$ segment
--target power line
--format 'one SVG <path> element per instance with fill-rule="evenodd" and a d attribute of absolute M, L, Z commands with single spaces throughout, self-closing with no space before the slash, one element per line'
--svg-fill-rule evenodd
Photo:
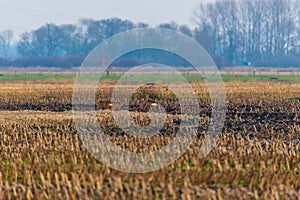
<path fill-rule="evenodd" d="M 62 13 L 50 11 L 37 10 L 24 8 L 13 7 L 4 5 L 0 5 L 0 10 L 8 12 L 12 12 L 19 15 L 24 15 L 39 16 L 56 17 L 72 18 L 82 18 L 82 16 L 71 15 L 67 14 L 67 15 Z"/>
<path fill-rule="evenodd" d="M 2 24 L 0 24 L 1 29 L 2 28 L 9 29 L 13 29 L 22 31 L 26 31 L 27 30 L 31 28 L 29 28 L 17 26 L 10 26 Z"/>
<path fill-rule="evenodd" d="M 83 17 L 74 15 L 64 14 L 58 12 L 39 10 L 24 8 L 22 8 L 4 5 L 0 5 L 0 12 L 3 13 L 13 13 L 14 15 L 29 16 L 37 17 L 54 18 L 74 19 L 75 18 L 79 19 Z M 20 33 L 32 30 L 32 27 L 26 27 L 10 25 L 0 24 L 0 28 L 3 29 L 10 29 L 15 30 Z"/>

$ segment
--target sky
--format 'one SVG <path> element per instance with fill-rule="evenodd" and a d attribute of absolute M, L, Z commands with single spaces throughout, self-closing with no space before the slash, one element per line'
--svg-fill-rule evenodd
<path fill-rule="evenodd" d="M 81 18 L 105 19 L 108 18 L 117 17 L 130 20 L 134 22 L 142 22 L 150 24 L 152 26 L 167 22 L 174 21 L 180 24 L 185 24 L 191 26 L 195 26 L 191 19 L 193 11 L 201 2 L 210 2 L 213 0 L 84 0 L 18 0 L 2 0 L 0 3 L 0 31 L 7 29 L 12 29 L 14 32 L 15 38 L 23 32 L 30 31 L 48 23 L 62 24 L 69 23 L 75 24 Z"/>

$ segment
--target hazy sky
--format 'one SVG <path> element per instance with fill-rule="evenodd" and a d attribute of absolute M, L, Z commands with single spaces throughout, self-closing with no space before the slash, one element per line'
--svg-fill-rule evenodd
<path fill-rule="evenodd" d="M 134 22 L 144 22 L 154 26 L 160 23 L 172 21 L 176 21 L 180 24 L 186 24 L 190 26 L 194 25 L 191 20 L 193 10 L 201 2 L 209 2 L 213 0 L 84 0 L 2 0 L 0 3 L 0 30 L 11 28 L 15 33 L 16 36 L 23 32 L 32 30 L 46 23 L 50 22 L 58 24 L 69 23 L 76 23 L 81 18 L 87 18 L 102 19 L 106 18 L 117 17 L 130 20 Z"/>

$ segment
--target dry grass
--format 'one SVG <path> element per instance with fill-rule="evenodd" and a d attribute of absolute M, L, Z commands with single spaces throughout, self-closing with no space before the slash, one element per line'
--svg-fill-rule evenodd
<path fill-rule="evenodd" d="M 71 108 L 72 82 L 59 83 L 51 82 L 37 82 L 33 86 L 32 82 L 15 82 L 0 84 L 0 123 L 0 199 L 181 199 L 296 199 L 300 194 L 299 135 L 300 131 L 299 116 L 300 103 L 298 99 L 300 90 L 300 85 L 283 83 L 238 83 L 234 82 L 226 83 L 226 90 L 229 104 L 227 117 L 223 133 L 216 147 L 207 157 L 200 159 L 197 155 L 201 146 L 201 136 L 196 137 L 191 147 L 179 160 L 167 167 L 158 171 L 145 174 L 127 174 L 106 167 L 91 156 L 82 144 L 75 130 Z M 137 152 L 136 143 L 119 131 L 112 122 L 109 107 L 109 98 L 112 88 L 111 83 L 107 82 L 100 90 L 98 95 L 99 121 L 102 127 L 108 127 L 108 134 L 111 140 L 127 150 Z M 146 120 L 145 113 L 137 113 L 142 111 L 148 100 L 156 100 L 172 107 L 172 102 L 177 101 L 168 93 L 155 91 L 149 96 L 135 96 L 131 102 L 133 115 L 138 115 L 140 121 Z M 207 91 L 202 83 L 195 83 L 193 86 L 199 96 L 201 105 L 200 113 L 202 117 L 200 127 L 204 130 L 209 120 L 210 108 Z M 150 149 L 156 149 L 168 143 L 175 134 L 172 128 L 152 138 L 153 142 L 149 143 L 138 143 L 143 147 L 138 150 L 146 152 Z M 168 121 L 169 126 L 176 126 L 180 111 L 169 112 Z M 159 94 L 163 94 L 165 98 L 159 98 Z"/>

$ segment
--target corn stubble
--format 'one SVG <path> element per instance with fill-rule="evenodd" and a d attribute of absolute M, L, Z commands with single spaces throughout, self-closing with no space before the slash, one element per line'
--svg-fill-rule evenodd
<path fill-rule="evenodd" d="M 228 100 L 227 118 L 223 132 L 213 151 L 206 158 L 199 158 L 197 154 L 200 150 L 203 139 L 202 134 L 209 122 L 210 110 L 209 97 L 203 83 L 194 83 L 193 86 L 199 98 L 200 110 L 199 132 L 190 148 L 176 162 L 161 170 L 145 174 L 129 174 L 117 171 L 107 167 L 92 157 L 83 145 L 75 129 L 71 110 L 72 83 L 41 82 L 34 85 L 22 82 L 16 82 L 12 84 L 1 84 L 0 89 L 0 117 L 0 199 L 268 199 L 295 199 L 300 195 L 299 116 L 300 103 L 297 97 L 300 91 L 300 86 L 288 83 L 240 83 L 230 82 L 225 84 Z M 147 152 L 157 150 L 172 141 L 180 124 L 180 111 L 178 103 L 172 94 L 164 89 L 158 90 L 154 88 L 142 88 L 134 94 L 131 102 L 131 116 L 141 125 L 146 125 L 148 118 L 145 112 L 154 102 L 163 104 L 168 110 L 166 124 L 160 134 L 144 139 L 138 139 L 128 135 L 118 128 L 112 118 L 110 97 L 113 87 L 112 83 L 107 83 L 98 90 L 97 98 L 98 121 L 112 143 L 116 144 L 127 151 L 136 152 Z M 188 131 L 188 127 L 183 127 Z"/>

